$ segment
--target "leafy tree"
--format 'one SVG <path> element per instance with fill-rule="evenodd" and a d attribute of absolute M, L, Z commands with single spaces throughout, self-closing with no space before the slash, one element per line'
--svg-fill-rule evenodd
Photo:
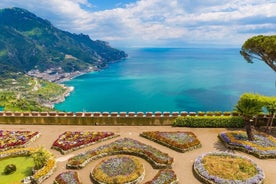
<path fill-rule="evenodd" d="M 250 63 L 253 63 L 253 60 L 258 60 L 263 61 L 276 72 L 276 35 L 268 36 L 259 35 L 248 39 L 243 45 L 240 52 L 244 59 Z"/>
<path fill-rule="evenodd" d="M 254 140 L 254 136 L 252 128 L 253 126 L 252 124 L 254 116 L 258 115 L 262 110 L 263 104 L 261 100 L 259 99 L 260 97 L 260 95 L 252 94 L 248 93 L 244 93 L 244 94 L 240 96 L 240 98 L 235 107 L 235 110 L 239 112 L 243 117 L 248 138 L 249 141 L 253 141 Z"/>

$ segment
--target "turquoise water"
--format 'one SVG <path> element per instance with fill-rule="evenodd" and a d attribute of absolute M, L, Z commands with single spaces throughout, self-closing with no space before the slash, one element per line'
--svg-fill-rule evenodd
<path fill-rule="evenodd" d="M 84 111 L 93 112 L 97 111 L 101 112 L 106 111 L 110 112 L 115 111 L 153 112 L 158 111 L 231 111 L 242 93 L 247 92 L 253 92 L 265 95 L 276 95 L 275 81 L 276 77 L 275 72 L 262 62 L 257 62 L 253 64 L 247 64 L 239 53 L 239 49 L 157 49 L 153 49 L 130 49 L 124 50 L 128 53 L 129 57 L 122 61 L 111 65 L 107 68 L 99 72 L 95 72 L 83 75 L 65 83 L 66 85 L 75 87 L 75 89 L 65 102 L 55 105 L 57 109 L 65 111 Z"/>

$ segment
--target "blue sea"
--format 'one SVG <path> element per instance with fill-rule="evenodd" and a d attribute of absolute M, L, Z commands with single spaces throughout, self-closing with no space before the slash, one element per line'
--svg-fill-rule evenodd
<path fill-rule="evenodd" d="M 239 96 L 245 92 L 249 92 L 272 96 L 276 94 L 275 79 L 276 81 L 276 73 L 263 62 L 256 62 L 252 64 L 247 63 L 239 53 L 239 49 L 191 48 L 182 48 L 178 49 L 174 48 L 133 48 L 124 50 L 130 57 L 110 65 L 105 69 L 98 72 L 92 72 L 78 77 L 70 81 L 64 82 L 68 86 L 73 86 L 75 89 L 65 101 L 55 106 L 55 108 L 62 111 L 111 112 L 119 112 L 123 111 L 128 112 L 144 112 L 167 111 L 171 112 L 176 111 L 232 111 L 239 98 Z"/>

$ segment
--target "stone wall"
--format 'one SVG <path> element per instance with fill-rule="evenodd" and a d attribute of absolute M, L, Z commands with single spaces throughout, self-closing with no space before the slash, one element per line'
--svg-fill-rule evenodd
<path fill-rule="evenodd" d="M 134 113 L 136 112 L 110 112 L 112 113 L 106 112 L 75 112 L 77 113 L 69 112 L 0 112 L 0 124 L 18 124 L 51 125 L 95 125 L 93 126 L 102 125 L 106 125 L 110 126 L 114 125 L 122 125 L 129 126 L 133 125 L 150 126 L 161 126 L 159 125 L 171 126 L 173 122 L 176 117 L 180 116 L 180 113 L 176 112 L 171 113 L 169 112 L 154 112 L 156 113 L 149 112 L 145 113 L 141 112 Z"/>
<path fill-rule="evenodd" d="M 91 125 L 98 126 L 96 125 L 110 126 L 114 125 L 115 126 L 119 125 L 130 126 L 136 125 L 137 126 L 161 126 L 159 125 L 167 126 L 171 126 L 176 118 L 180 116 L 201 116 L 199 113 L 182 111 L 182 112 L 145 112 L 81 112 L 75 112 L 77 113 L 69 112 L 14 112 L 0 111 L 0 124 L 22 124 L 45 125 Z M 263 125 L 267 122 L 266 117 L 260 118 L 257 120 Z M 228 115 L 238 116 L 238 114 L 227 114 Z M 206 113 L 204 116 L 208 116 Z M 222 116 L 226 114 L 221 114 Z"/>

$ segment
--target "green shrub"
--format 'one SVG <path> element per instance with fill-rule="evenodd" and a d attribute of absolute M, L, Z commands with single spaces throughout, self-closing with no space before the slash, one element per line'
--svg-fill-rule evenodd
<path fill-rule="evenodd" d="M 37 170 L 41 169 L 47 162 L 47 161 L 51 156 L 51 155 L 45 148 L 41 147 L 40 147 L 37 151 L 32 154 L 31 157 L 33 158 L 34 164 L 35 164 L 34 169 Z"/>
<path fill-rule="evenodd" d="M 173 126 L 184 127 L 213 127 L 217 128 L 221 127 L 230 128 L 240 128 L 244 126 L 244 123 L 242 117 L 236 116 L 235 117 L 231 116 L 196 116 L 194 117 L 180 117 L 176 118 L 173 124 Z"/>
<path fill-rule="evenodd" d="M 16 166 L 14 164 L 10 164 L 6 166 L 4 170 L 4 174 L 7 175 L 11 174 L 16 171 Z"/>

